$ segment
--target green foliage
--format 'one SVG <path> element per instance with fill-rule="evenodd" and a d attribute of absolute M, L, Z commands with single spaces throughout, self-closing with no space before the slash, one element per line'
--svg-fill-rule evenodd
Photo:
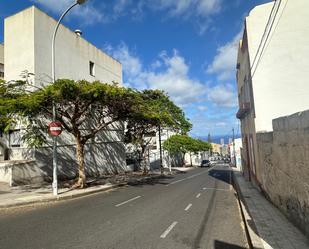
<path fill-rule="evenodd" d="M 16 124 L 16 115 L 19 111 L 20 101 L 25 95 L 25 82 L 21 81 L 12 82 L 5 82 L 0 80 L 0 132 L 6 132 L 12 127 Z"/>
<path fill-rule="evenodd" d="M 182 110 L 172 102 L 169 98 L 163 91 L 157 90 L 145 90 L 139 93 L 139 97 L 136 108 L 133 112 L 131 112 L 128 118 L 126 136 L 127 142 L 140 143 L 143 141 L 145 135 L 152 133 L 158 128 L 161 127 L 168 128 L 180 131 L 184 133 L 188 132 L 192 126 L 190 122 L 186 119 L 184 114 Z"/>
<path fill-rule="evenodd" d="M 125 141 L 128 143 L 133 143 L 136 147 L 141 163 L 145 163 L 146 160 L 145 155 L 146 149 L 151 140 L 151 137 L 156 134 L 156 131 L 162 127 L 173 130 L 177 130 L 184 133 L 188 132 L 192 126 L 185 116 L 182 110 L 172 102 L 164 92 L 159 90 L 145 90 L 140 92 L 135 111 L 131 112 L 127 120 L 127 127 L 125 137 Z"/>
<path fill-rule="evenodd" d="M 61 122 L 65 130 L 70 133 L 79 138 L 81 143 L 84 144 L 90 139 L 94 137 L 100 131 L 107 128 L 108 126 L 117 121 L 125 120 L 129 113 L 135 109 L 137 94 L 135 91 L 114 85 L 106 84 L 98 82 L 77 81 L 62 79 L 41 89 L 28 94 L 23 100 L 22 113 L 33 121 L 36 121 L 34 126 L 29 126 L 34 134 L 36 132 L 33 130 L 42 125 L 46 128 L 47 122 L 52 121 L 52 105 L 54 100 L 57 113 L 57 120 Z M 46 123 L 37 122 L 45 119 Z"/>
<path fill-rule="evenodd" d="M 164 140 L 163 146 L 164 150 L 168 151 L 170 154 L 175 155 L 179 153 L 183 154 L 188 153 L 195 153 L 205 151 L 207 151 L 211 149 L 211 145 L 208 143 L 198 139 L 195 139 L 186 135 L 182 135 L 178 134 L 179 135 L 174 135 L 169 138 L 165 141 Z"/>

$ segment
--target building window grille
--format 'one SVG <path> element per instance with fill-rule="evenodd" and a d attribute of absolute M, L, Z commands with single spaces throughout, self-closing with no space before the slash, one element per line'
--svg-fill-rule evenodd
<path fill-rule="evenodd" d="M 0 63 L 0 78 L 4 78 L 4 64 Z"/>
<path fill-rule="evenodd" d="M 95 76 L 95 66 L 94 62 L 90 61 L 89 64 L 89 72 L 91 76 Z"/>
<path fill-rule="evenodd" d="M 10 147 L 20 147 L 21 143 L 21 139 L 22 139 L 21 137 L 20 130 L 13 130 L 9 131 L 9 141 Z"/>

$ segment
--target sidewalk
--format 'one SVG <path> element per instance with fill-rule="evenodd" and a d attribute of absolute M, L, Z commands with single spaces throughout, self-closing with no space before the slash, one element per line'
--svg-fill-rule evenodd
<path fill-rule="evenodd" d="M 245 220 L 249 235 L 251 239 L 253 248 L 278 249 L 309 249 L 309 239 L 304 236 L 281 212 L 266 199 L 263 196 L 260 192 L 251 185 L 251 183 L 246 181 L 238 170 L 234 169 L 234 181 L 236 188 L 241 200 L 241 206 L 243 210 Z"/>
<path fill-rule="evenodd" d="M 133 185 L 141 183 L 145 183 L 154 179 L 162 177 L 160 170 L 156 170 L 151 172 L 149 176 L 137 175 L 131 174 L 120 174 L 110 178 L 94 179 L 89 178 L 87 182 L 90 182 L 90 186 L 84 189 L 77 189 L 71 190 L 68 184 L 61 183 L 62 187 L 58 187 L 58 196 L 53 196 L 52 191 L 51 184 L 37 184 L 18 186 L 14 187 L 10 187 L 6 184 L 0 182 L 0 208 L 7 208 L 19 206 L 29 205 L 39 203 L 43 203 L 71 199 L 96 193 L 113 189 L 121 186 L 128 185 Z M 172 168 L 172 175 L 173 175 L 191 170 L 192 168 Z"/>

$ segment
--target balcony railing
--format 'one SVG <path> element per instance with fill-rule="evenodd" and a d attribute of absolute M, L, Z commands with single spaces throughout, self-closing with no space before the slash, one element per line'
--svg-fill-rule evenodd
<path fill-rule="evenodd" d="M 243 102 L 245 103 L 240 103 L 238 112 L 237 112 L 236 116 L 238 119 L 242 119 L 247 116 L 247 115 L 250 111 L 251 107 L 250 102 Z"/>

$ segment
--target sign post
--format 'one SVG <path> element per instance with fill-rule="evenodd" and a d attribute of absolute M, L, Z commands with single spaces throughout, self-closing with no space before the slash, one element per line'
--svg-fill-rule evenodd
<path fill-rule="evenodd" d="M 62 126 L 61 122 L 57 121 L 56 121 L 49 123 L 48 128 L 48 132 L 52 137 L 53 135 L 54 142 L 57 138 L 62 132 Z M 53 181 L 52 185 L 53 193 L 56 197 L 58 194 L 58 190 L 57 173 L 57 167 L 55 166 L 53 168 Z M 56 157 L 53 157 L 53 161 L 55 158 Z M 53 165 L 56 165 L 56 164 L 53 163 Z"/>
<path fill-rule="evenodd" d="M 62 132 L 62 126 L 61 122 L 57 121 L 56 121 L 49 123 L 48 128 L 48 133 L 52 136 L 59 136 Z"/>

